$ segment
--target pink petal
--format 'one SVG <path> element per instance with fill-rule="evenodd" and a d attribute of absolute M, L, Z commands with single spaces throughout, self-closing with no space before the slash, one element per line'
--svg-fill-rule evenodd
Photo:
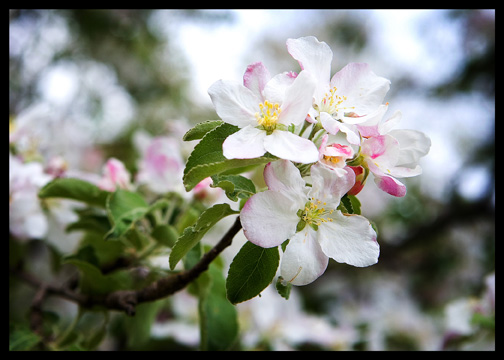
<path fill-rule="evenodd" d="M 262 62 L 257 62 L 248 66 L 245 73 L 243 77 L 243 85 L 249 89 L 258 97 L 263 101 L 262 93 L 267 83 L 271 78 L 271 76 L 268 70 Z"/>
<path fill-rule="evenodd" d="M 394 178 L 390 176 L 385 175 L 380 177 L 376 176 L 374 178 L 375 183 L 380 189 L 389 194 L 393 196 L 400 197 L 405 196 L 406 192 L 406 186 Z"/>

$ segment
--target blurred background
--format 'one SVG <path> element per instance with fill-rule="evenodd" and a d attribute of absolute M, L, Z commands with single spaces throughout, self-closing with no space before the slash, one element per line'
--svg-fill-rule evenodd
<path fill-rule="evenodd" d="M 273 74 L 300 68 L 287 52 L 285 42 L 289 38 L 312 35 L 329 44 L 333 52 L 332 75 L 350 62 L 367 62 L 376 74 L 391 80 L 391 88 L 384 101 L 389 101 L 389 116 L 398 109 L 403 115 L 399 128 L 421 130 L 433 140 L 430 153 L 421 160 L 423 175 L 405 180 L 409 193 L 403 198 L 393 198 L 369 184 L 360 195 L 363 215 L 377 223 L 381 253 L 378 265 L 362 269 L 331 262 L 326 273 L 313 284 L 295 289 L 288 303 L 268 288 L 262 296 L 240 305 L 241 349 L 279 350 L 283 349 L 414 350 L 460 349 L 494 350 L 495 248 L 495 10 L 9 10 L 9 119 L 11 134 L 22 129 L 36 132 L 36 142 L 19 143 L 26 157 L 31 153 L 45 161 L 62 155 L 69 170 L 99 173 L 105 161 L 112 156 L 122 160 L 133 174 L 137 169 L 133 136 L 140 128 L 152 136 L 183 134 L 187 128 L 203 120 L 218 119 L 206 90 L 218 79 L 240 80 L 249 63 L 262 61 Z M 151 337 L 138 348 L 132 343 L 110 339 L 102 344 L 103 349 L 197 349 L 196 307 L 175 295 L 169 320 L 159 318 L 151 330 Z"/>

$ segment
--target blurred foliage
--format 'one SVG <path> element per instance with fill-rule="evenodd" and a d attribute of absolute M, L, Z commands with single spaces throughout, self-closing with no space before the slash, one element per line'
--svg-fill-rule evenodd
<path fill-rule="evenodd" d="M 131 135 L 138 128 L 146 129 L 153 134 L 161 134 L 167 131 L 166 122 L 170 119 L 185 118 L 194 123 L 211 118 L 213 110 L 196 108 L 187 92 L 189 75 L 186 60 L 169 34 L 161 33 L 152 23 L 153 10 L 9 10 L 9 26 L 25 27 L 31 35 L 12 34 L 9 62 L 9 115 L 14 118 L 23 110 L 40 99 L 38 84 L 44 69 L 65 61 L 81 64 L 91 61 L 106 65 L 115 74 L 118 83 L 133 100 L 135 107 L 135 121 L 114 142 L 101 145 L 108 155 L 120 157 L 131 169 L 134 165 Z M 300 288 L 305 309 L 310 313 L 325 314 L 335 322 L 334 309 L 350 302 L 364 304 L 369 301 L 370 289 L 380 279 L 393 281 L 399 276 L 409 279 L 406 286 L 423 311 L 440 315 L 441 309 L 449 301 L 460 296 L 478 296 L 483 289 L 482 277 L 495 269 L 495 139 L 493 135 L 465 160 L 465 167 L 482 166 L 487 169 L 490 179 L 487 189 L 476 199 L 465 199 L 455 185 L 442 201 L 422 192 L 417 184 L 408 182 L 408 195 L 402 199 L 394 199 L 375 221 L 379 228 L 396 229 L 380 235 L 381 254 L 379 263 L 371 268 L 359 269 L 331 262 L 325 275 L 315 283 Z M 462 37 L 466 55 L 460 68 L 448 81 L 426 90 L 430 96 L 448 98 L 467 92 L 475 92 L 491 99 L 495 94 L 495 18 L 484 16 L 483 12 L 457 10 L 445 13 L 446 21 L 460 21 L 464 30 Z M 314 35 L 323 34 L 331 49 L 348 49 L 350 53 L 337 58 L 343 62 L 369 45 L 370 34 L 362 19 L 364 15 L 343 12 L 336 20 L 321 10 L 313 16 L 312 28 L 303 29 L 305 36 L 312 30 Z M 192 349 L 173 340 L 151 339 L 141 344 L 135 344 L 124 330 L 128 320 L 121 315 L 109 322 L 115 348 L 142 350 Z M 213 24 L 236 21 L 231 11 L 178 10 L 172 12 L 168 18 Z M 69 41 L 52 51 L 45 38 L 37 30 L 52 23 L 62 23 L 69 31 Z M 385 343 L 389 350 L 415 350 L 420 344 L 409 334 L 393 332 L 386 335 Z M 263 38 L 260 45 L 267 48 L 271 58 L 285 52 L 284 45 Z M 418 90 L 405 73 L 395 84 L 401 84 L 403 90 Z M 84 319 L 80 325 L 88 331 L 90 326 L 102 326 L 103 318 Z M 38 340 L 16 327 L 16 335 L 32 346 Z M 38 55 L 37 50 L 44 54 L 35 65 L 28 62 L 29 57 Z M 365 350 L 370 346 L 363 341 L 355 343 L 355 349 Z M 362 324 L 360 331 L 362 338 L 370 331 L 367 324 Z M 10 296 L 24 297 L 27 292 L 23 287 Z M 16 243 L 10 241 L 10 252 L 17 256 Z M 317 349 L 317 345 L 303 344 L 300 349 Z M 25 255 L 38 249 L 38 244 L 32 244 Z M 23 315 L 11 313 L 10 320 L 19 320 Z M 453 185 L 457 183 L 457 174 L 453 174 Z M 45 254 L 44 259 L 52 256 Z"/>

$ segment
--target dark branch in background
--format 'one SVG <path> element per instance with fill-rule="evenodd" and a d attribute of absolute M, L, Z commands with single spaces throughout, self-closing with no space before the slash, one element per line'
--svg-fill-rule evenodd
<path fill-rule="evenodd" d="M 97 306 L 102 306 L 109 309 L 123 311 L 132 316 L 135 314 L 135 307 L 141 303 L 153 301 L 167 297 L 184 288 L 202 273 L 207 270 L 211 262 L 226 248 L 231 245 L 232 240 L 241 228 L 241 223 L 238 216 L 231 227 L 227 232 L 213 248 L 203 255 L 199 262 L 192 268 L 181 272 L 177 274 L 168 276 L 157 281 L 139 290 L 122 290 L 113 292 L 103 296 L 96 296 L 77 293 L 67 287 L 59 287 L 45 284 L 38 279 L 29 274 L 19 271 L 13 271 L 14 275 L 23 280 L 27 283 L 39 289 L 38 293 L 41 293 L 41 299 L 49 295 L 56 295 L 77 303 L 83 307 L 90 308 Z M 34 301 L 32 308 L 36 317 L 38 308 L 40 313 L 40 301 Z M 37 327 L 37 320 L 34 319 L 33 327 Z"/>

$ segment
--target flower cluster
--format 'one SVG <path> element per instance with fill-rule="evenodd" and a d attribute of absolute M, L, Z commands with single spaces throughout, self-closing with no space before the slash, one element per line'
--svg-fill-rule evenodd
<path fill-rule="evenodd" d="M 250 159 L 263 156 L 267 152 L 280 159 L 268 164 L 264 171 L 264 179 L 268 189 L 250 197 L 241 211 L 240 218 L 247 240 L 266 249 L 281 245 L 285 248 L 279 272 L 285 282 L 300 286 L 311 283 L 325 271 L 329 258 L 358 267 L 368 266 L 378 262 L 379 250 L 376 233 L 368 220 L 343 202 L 358 202 L 355 197 L 362 189 L 371 173 L 378 188 L 393 196 L 400 197 L 406 195 L 406 186 L 397 179 L 421 174 L 418 160 L 429 152 L 430 139 L 421 132 L 413 130 L 392 130 L 402 116 L 398 111 L 385 121 L 383 119 L 388 107 L 383 101 L 390 87 L 390 81 L 376 75 L 366 63 L 350 63 L 331 77 L 332 51 L 326 43 L 311 36 L 287 40 L 287 51 L 298 62 L 302 71 L 298 73 L 291 71 L 272 76 L 263 63 L 259 62 L 247 66 L 242 83 L 220 80 L 214 83 L 208 91 L 217 113 L 224 122 L 237 126 L 239 130 L 226 138 L 221 148 L 226 159 Z"/>

